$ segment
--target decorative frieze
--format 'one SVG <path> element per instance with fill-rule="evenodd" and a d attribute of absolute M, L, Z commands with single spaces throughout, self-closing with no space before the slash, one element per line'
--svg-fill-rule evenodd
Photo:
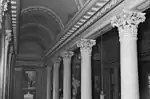
<path fill-rule="evenodd" d="M 17 20 L 17 16 L 18 12 L 17 14 L 17 9 L 19 9 L 17 3 L 17 1 L 13 0 L 10 1 L 11 7 L 11 19 L 12 27 L 13 39 L 15 40 L 13 40 L 15 52 L 17 52 L 17 24 L 18 24 Z"/>

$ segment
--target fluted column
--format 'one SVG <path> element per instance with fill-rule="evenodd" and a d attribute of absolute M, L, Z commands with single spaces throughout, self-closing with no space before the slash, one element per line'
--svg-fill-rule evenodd
<path fill-rule="evenodd" d="M 138 72 L 137 54 L 137 33 L 138 25 L 139 23 L 144 21 L 145 19 L 144 13 L 137 12 L 133 12 L 125 11 L 121 13 L 121 15 L 114 17 L 111 22 L 112 25 L 118 27 L 120 42 L 120 53 L 121 73 L 121 99 L 139 99 L 139 89 Z"/>
<path fill-rule="evenodd" d="M 63 72 L 63 99 L 71 99 L 71 57 L 73 56 L 73 52 L 69 51 L 64 52 L 62 53 L 63 61 L 63 67 L 64 65 Z"/>
<path fill-rule="evenodd" d="M 91 70 L 91 57 L 92 45 L 93 47 L 96 43 L 95 40 L 87 39 L 82 39 L 79 41 L 77 41 L 77 47 L 80 47 L 81 57 L 81 99 L 92 99 L 92 85 Z"/>
<path fill-rule="evenodd" d="M 54 60 L 53 61 L 53 99 L 59 99 L 59 70 L 61 59 L 62 58 L 58 58 Z"/>
<path fill-rule="evenodd" d="M 52 90 L 51 92 L 52 86 L 52 67 L 51 66 L 47 66 L 47 92 L 46 90 L 47 94 L 47 98 L 45 99 L 52 99 Z"/>

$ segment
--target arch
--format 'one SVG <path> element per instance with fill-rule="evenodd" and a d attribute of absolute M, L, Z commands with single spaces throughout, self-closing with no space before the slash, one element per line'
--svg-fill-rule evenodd
<path fill-rule="evenodd" d="M 21 11 L 21 15 L 25 14 L 29 12 L 36 11 L 42 11 L 46 13 L 50 16 L 54 18 L 55 20 L 59 25 L 61 29 L 61 32 L 63 30 L 64 26 L 62 21 L 58 15 L 53 11 L 52 10 L 45 7 L 37 6 L 34 6 L 26 8 Z"/>
<path fill-rule="evenodd" d="M 55 38 L 53 34 L 48 28 L 41 24 L 37 23 L 26 23 L 28 24 L 23 24 L 21 27 L 21 29 L 23 29 L 27 27 L 33 26 L 37 26 L 44 29 L 44 30 L 48 31 L 49 35 L 49 37 L 50 35 L 52 42 Z"/>
<path fill-rule="evenodd" d="M 40 38 L 38 38 L 35 36 L 34 35 L 30 36 L 27 35 L 27 36 L 21 38 L 22 40 L 21 39 L 20 44 L 22 44 L 28 42 L 32 42 L 36 43 L 41 46 L 42 49 L 45 50 L 47 46 Z M 34 39 L 34 40 L 33 41 L 33 39 Z M 37 43 L 37 41 L 38 41 L 38 42 Z"/>

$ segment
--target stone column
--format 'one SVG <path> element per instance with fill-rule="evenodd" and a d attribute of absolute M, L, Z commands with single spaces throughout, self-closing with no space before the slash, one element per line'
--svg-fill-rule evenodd
<path fill-rule="evenodd" d="M 11 97 L 11 96 L 12 92 L 11 94 L 12 90 L 11 91 L 12 87 L 12 79 L 13 75 L 12 77 L 13 67 L 10 67 L 13 65 L 11 65 L 13 60 L 12 60 L 14 52 L 13 46 L 12 43 L 9 47 L 8 57 L 7 55 L 8 59 L 7 64 L 7 76 L 8 74 L 7 79 L 7 93 L 8 97 L 7 95 L 8 98 Z"/>
<path fill-rule="evenodd" d="M 4 70 L 4 59 L 5 47 L 5 43 L 4 45 L 5 37 L 3 32 L 1 35 L 0 41 L 1 45 L 0 43 L 1 51 L 0 49 L 1 54 L 0 59 L 0 98 L 3 99 L 2 96 L 3 98 L 3 79 L 4 75 L 3 72 L 4 74 L 3 68 Z"/>
<path fill-rule="evenodd" d="M 73 56 L 73 52 L 65 51 L 67 52 L 63 52 L 62 54 L 63 60 L 63 67 L 64 65 L 63 71 L 64 69 L 63 74 L 63 99 L 71 99 L 71 57 Z"/>
<path fill-rule="evenodd" d="M 119 99 L 119 67 L 117 66 L 116 67 L 115 66 L 113 70 L 114 72 L 114 79 L 113 77 L 114 85 L 114 99 Z M 119 64 L 114 64 L 116 65 L 118 65 Z"/>
<path fill-rule="evenodd" d="M 53 61 L 53 99 L 59 99 L 59 70 L 61 59 L 62 58 L 58 58 L 54 60 Z"/>
<path fill-rule="evenodd" d="M 92 85 L 91 70 L 91 57 L 92 45 L 93 47 L 96 43 L 95 40 L 87 39 L 82 39 L 78 41 L 77 42 L 77 47 L 80 47 L 81 57 L 81 99 L 92 99 Z"/>
<path fill-rule="evenodd" d="M 51 66 L 47 66 L 47 92 L 46 90 L 47 94 L 47 98 L 45 99 L 52 99 L 52 90 L 51 92 L 52 86 L 52 67 Z"/>
<path fill-rule="evenodd" d="M 24 96 L 22 90 L 22 82 L 23 78 L 22 80 L 23 76 L 23 68 L 15 68 L 14 71 L 14 75 L 13 80 L 14 78 L 14 83 L 13 88 L 14 86 L 13 90 L 12 94 L 13 92 L 13 96 L 12 99 L 24 99 Z"/>
<path fill-rule="evenodd" d="M 8 97 L 9 96 L 5 93 L 7 93 L 7 89 L 5 89 L 9 87 L 7 85 L 9 84 L 5 84 L 9 81 L 5 81 L 8 79 L 5 77 L 8 77 L 8 72 L 7 74 L 8 70 L 7 69 L 8 65 L 7 67 L 8 59 L 7 61 L 8 57 L 8 54 L 9 46 L 11 39 L 11 34 L 12 36 L 11 31 L 11 18 L 10 14 L 7 10 L 7 3 L 5 6 L 6 9 L 4 10 L 6 11 L 4 16 L 5 18 L 4 17 L 5 21 L 4 19 L 3 24 L 4 27 L 1 32 L 2 32 L 1 35 L 1 58 L 0 62 L 1 60 L 0 67 L 0 95 L 1 99 L 4 99 Z M 0 24 L 0 29 L 1 27 L 1 22 Z M 0 19 L 2 18 L 1 16 Z"/>
<path fill-rule="evenodd" d="M 121 99 L 139 99 L 139 89 L 138 72 L 137 54 L 137 33 L 138 25 L 139 23 L 144 21 L 145 19 L 144 13 L 136 12 L 123 11 L 121 14 L 121 15 L 114 17 L 111 22 L 112 26 L 114 26 L 118 27 L 120 42 L 120 53 L 121 73 Z"/>
<path fill-rule="evenodd" d="M 5 51 L 4 49 L 4 58 L 3 56 L 4 60 L 4 64 L 2 65 L 4 65 L 3 72 L 3 99 L 5 99 L 7 96 L 6 92 L 7 94 L 7 89 L 6 88 L 8 87 L 7 83 L 8 71 L 9 73 L 8 69 L 8 65 L 7 67 L 8 63 L 8 58 L 9 52 L 8 54 L 9 50 L 9 46 L 11 39 L 11 34 L 12 36 L 11 31 L 12 30 L 5 30 L 5 36 L 4 45 L 5 43 L 4 47 Z"/>

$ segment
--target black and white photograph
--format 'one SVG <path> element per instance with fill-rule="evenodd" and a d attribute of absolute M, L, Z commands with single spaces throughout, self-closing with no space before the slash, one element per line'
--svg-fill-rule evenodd
<path fill-rule="evenodd" d="M 150 99 L 150 0 L 0 0 L 0 99 Z"/>

